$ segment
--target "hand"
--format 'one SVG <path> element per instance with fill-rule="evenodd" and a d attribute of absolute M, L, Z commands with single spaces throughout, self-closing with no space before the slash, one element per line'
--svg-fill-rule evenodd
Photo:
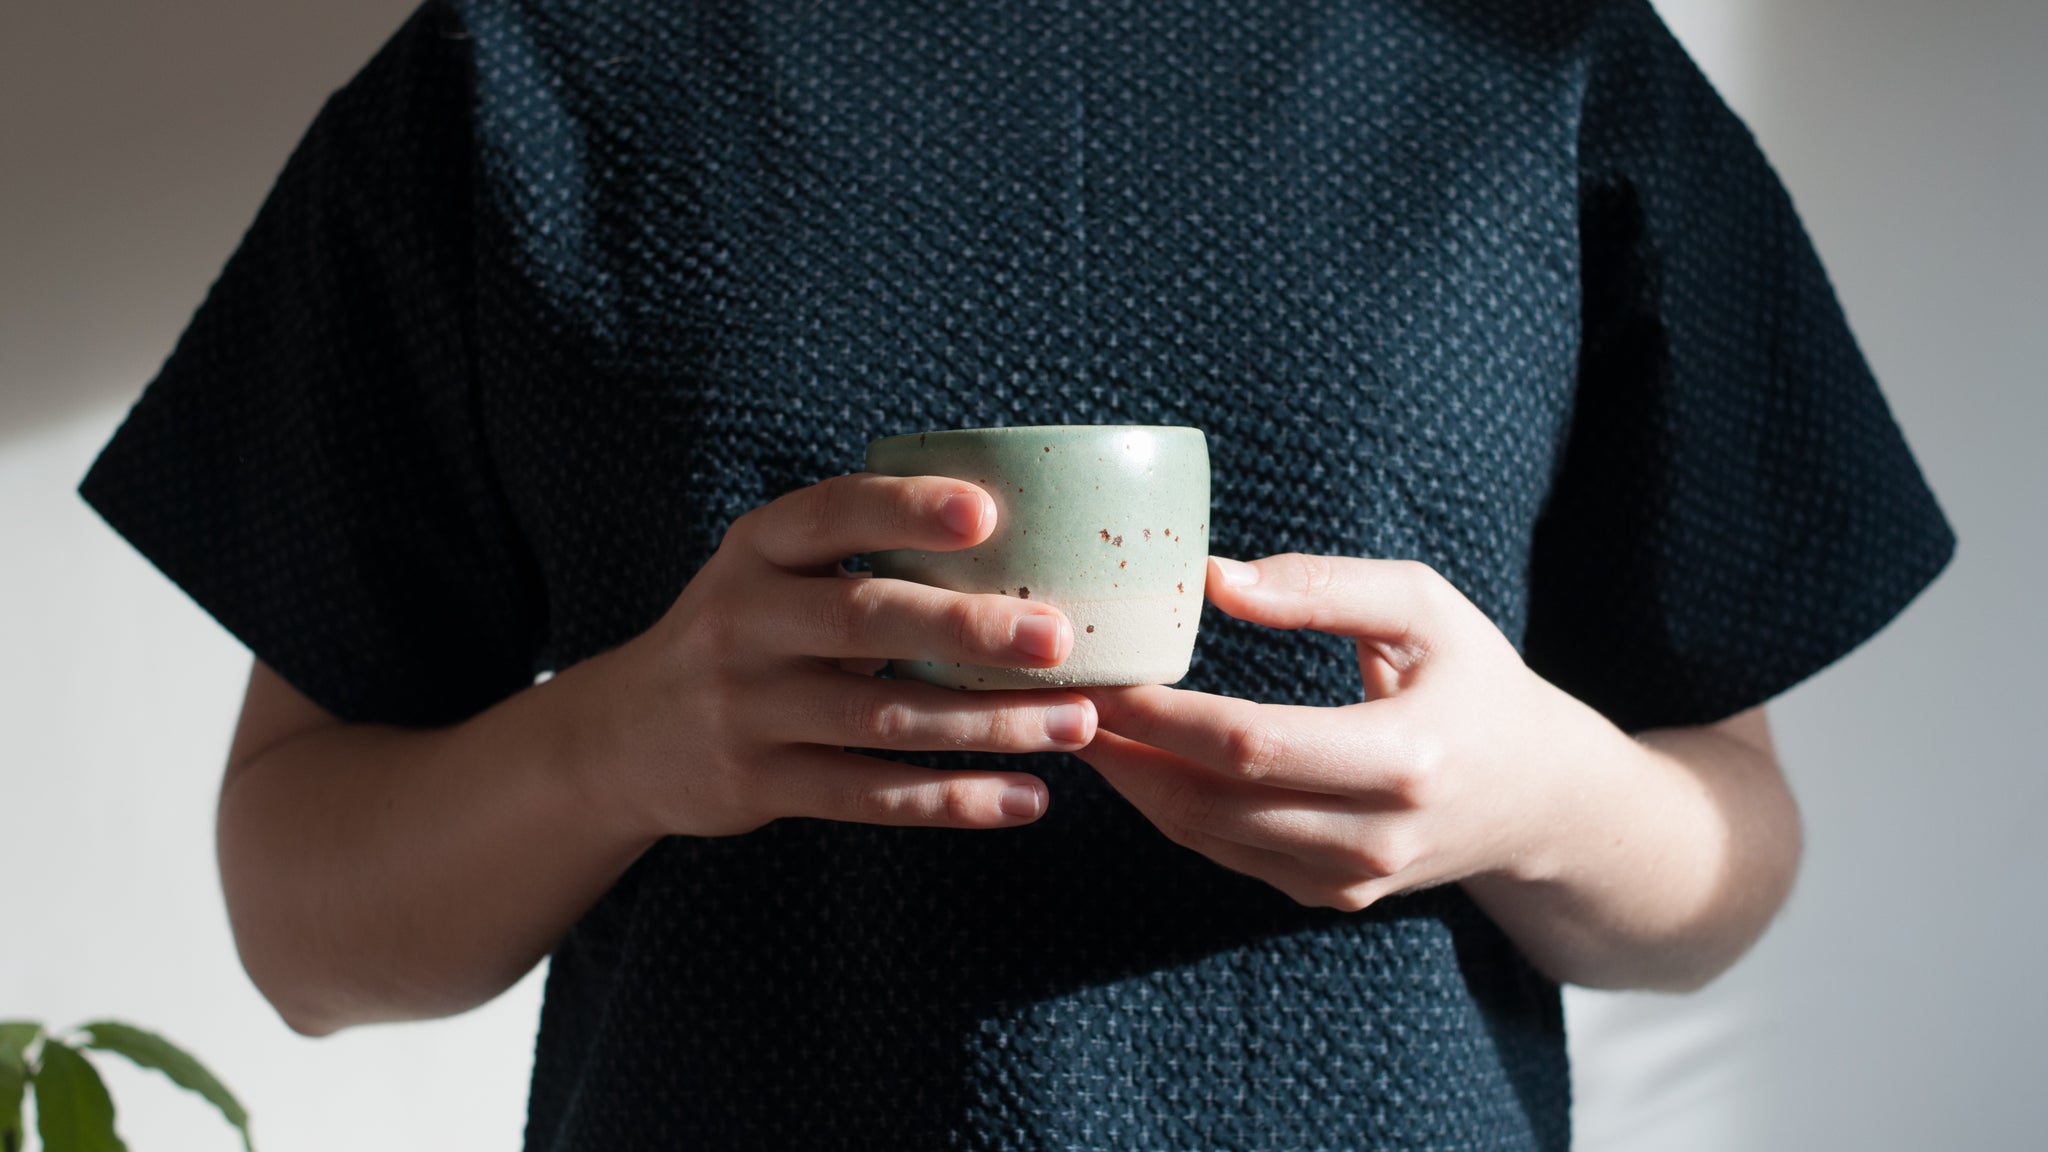
<path fill-rule="evenodd" d="M 852 554 L 894 548 L 949 550 L 975 545 L 993 532 L 997 509 L 988 495 L 967 482 L 934 477 L 896 478 L 862 474 L 826 480 L 750 512 L 734 523 L 719 548 L 656 625 L 613 655 L 598 696 L 609 701 L 595 729 L 604 751 L 586 759 L 607 766 L 598 787 L 616 794 L 625 817 L 652 834 L 730 835 L 790 816 L 899 825 L 990 828 L 1029 823 L 1046 809 L 1045 786 L 1030 775 L 981 771 L 940 772 L 847 752 L 848 746 L 894 750 L 975 750 L 1010 753 L 1078 749 L 1094 736 L 1094 706 L 1078 693 L 1051 691 L 964 692 L 864 675 L 889 658 L 924 658 L 1013 667 L 1056 667 L 1072 649 L 1072 626 L 1056 608 L 996 595 L 962 594 L 897 580 L 849 577 L 837 563 Z"/>
<path fill-rule="evenodd" d="M 1161 687 L 1093 690 L 1101 731 L 1080 755 L 1170 838 L 1233 870 L 1262 879 L 1303 904 L 1357 911 L 1390 894 L 1493 872 L 1541 873 L 1545 838 L 1565 812 L 1563 780 L 1577 744 L 1612 732 L 1603 718 L 1531 672 L 1496 626 L 1434 570 L 1415 562 L 1282 555 L 1247 564 L 1212 558 L 1206 592 L 1215 606 L 1234 617 L 1282 629 L 1308 628 L 1355 638 L 1365 699 L 1339 708 L 1279 706 Z"/>

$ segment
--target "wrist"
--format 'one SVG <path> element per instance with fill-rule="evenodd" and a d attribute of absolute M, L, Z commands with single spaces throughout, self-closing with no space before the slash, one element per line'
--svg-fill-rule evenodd
<path fill-rule="evenodd" d="M 1629 777 L 1643 770 L 1652 753 L 1595 709 L 1531 672 L 1533 719 L 1518 770 L 1526 774 L 1523 801 L 1510 816 L 1513 826 L 1500 842 L 1510 847 L 1506 856 L 1483 875 L 1518 885 L 1555 885 L 1569 882 L 1579 855 L 1574 849 L 1588 837 L 1612 835 L 1603 822 L 1626 806 L 1621 802 Z"/>
<path fill-rule="evenodd" d="M 637 852 L 666 834 L 657 816 L 658 807 L 644 800 L 647 783 L 658 769 L 648 762 L 647 741 L 635 736 L 643 727 L 634 717 L 641 700 L 635 686 L 646 684 L 636 643 L 629 643 L 566 669 L 525 693 L 533 708 L 548 773 L 581 819 L 604 839 L 633 844 Z"/>

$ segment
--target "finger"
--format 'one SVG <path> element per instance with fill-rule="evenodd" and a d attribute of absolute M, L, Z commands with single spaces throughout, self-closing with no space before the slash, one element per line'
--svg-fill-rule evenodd
<path fill-rule="evenodd" d="M 775 732 L 777 738 L 801 743 L 896 750 L 968 750 L 1011 753 L 1076 750 L 1094 737 L 1096 728 L 1093 704 L 1076 693 L 1048 691 L 958 692 L 919 683 L 858 677 L 820 668 L 814 672 L 783 678 L 772 691 L 758 693 L 749 704 L 756 729 Z"/>
<path fill-rule="evenodd" d="M 1048 796 L 1044 782 L 1023 773 L 941 772 L 841 751 L 795 745 L 781 755 L 766 774 L 773 784 L 773 817 L 803 817 L 866 824 L 973 829 L 1011 827 L 1034 822 L 1047 808 Z"/>
<path fill-rule="evenodd" d="M 1103 732 L 1077 756 L 1094 767 L 1105 780 L 1169 839 L 1230 870 L 1268 883 L 1301 903 L 1316 903 L 1307 883 L 1315 879 L 1300 861 L 1285 851 L 1216 834 L 1208 828 L 1213 810 L 1227 799 L 1224 785 L 1199 767 L 1159 750 Z"/>
<path fill-rule="evenodd" d="M 1167 751 L 1101 729 L 1090 744 L 1074 754 L 1095 769 L 1120 794 L 1178 844 L 1194 847 L 1205 840 L 1218 839 L 1211 824 L 1215 811 L 1234 786 L 1205 769 Z"/>
<path fill-rule="evenodd" d="M 1063 661 L 1073 648 L 1073 629 L 1063 613 L 1049 605 L 993 594 L 966 594 L 895 579 L 827 580 L 774 572 L 754 581 L 747 593 L 756 603 L 750 615 L 756 642 L 769 652 L 830 658 L 874 658 L 924 659 L 1007 667 L 1052 667 Z"/>
<path fill-rule="evenodd" d="M 941 477 L 886 477 L 863 473 L 832 478 L 785 495 L 741 517 L 733 530 L 759 558 L 782 567 L 807 571 L 859 553 L 900 547 L 944 551 L 973 546 L 993 532 L 997 516 L 994 501 L 972 483 Z"/>
<path fill-rule="evenodd" d="M 1265 881 L 1301 904 L 1356 912 L 1403 888 L 1396 869 L 1362 855 L 1346 841 L 1370 824 L 1342 825 L 1343 814 L 1327 809 L 1294 810 L 1292 804 L 1311 797 L 1289 793 L 1290 804 L 1274 806 L 1272 789 L 1248 790 L 1217 781 L 1200 767 L 1162 751 L 1105 732 L 1078 754 L 1170 839 L 1240 873 Z"/>
<path fill-rule="evenodd" d="M 1096 705 L 1099 728 L 1167 751 L 1232 780 L 1334 795 L 1357 796 L 1371 789 L 1381 767 L 1400 755 L 1397 735 L 1362 719 L 1357 709 L 1373 709 L 1376 716 L 1393 701 L 1334 708 L 1261 704 L 1234 698 L 1158 686 L 1082 690 Z"/>
<path fill-rule="evenodd" d="M 1431 637 L 1441 631 L 1446 613 L 1470 609 L 1469 603 L 1431 567 L 1416 561 L 1286 554 L 1248 562 L 1212 556 L 1206 586 L 1210 600 L 1230 616 L 1275 628 L 1313 630 L 1359 638 L 1367 637 L 1408 647 L 1417 659 L 1427 651 Z"/>
<path fill-rule="evenodd" d="M 833 661 L 841 671 L 862 676 L 875 676 L 888 667 L 889 662 L 888 658 L 857 656 L 839 658 Z M 852 571 L 841 566 L 837 573 L 840 578 L 852 580 L 866 580 L 874 578 L 871 571 Z"/>
<path fill-rule="evenodd" d="M 1404 818 L 1383 816 L 1360 804 L 1325 794 L 1234 783 L 1170 753 L 1104 732 L 1079 755 L 1178 840 L 1211 838 L 1279 852 L 1321 875 L 1359 880 L 1395 874 L 1412 863 L 1402 852 L 1408 837 Z"/>

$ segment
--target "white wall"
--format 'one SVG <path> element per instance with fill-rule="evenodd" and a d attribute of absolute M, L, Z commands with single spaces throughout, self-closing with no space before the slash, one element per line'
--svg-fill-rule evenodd
<path fill-rule="evenodd" d="M 2034 588 L 2048 551 L 2040 330 L 2048 319 L 2048 5 L 2036 0 L 1665 0 L 1660 4 L 1781 165 L 1914 445 L 1964 539 L 1958 564 L 1896 627 L 1775 708 L 1783 751 L 1808 814 L 1810 855 L 1793 905 L 1756 953 L 1698 998 L 1572 995 L 1583 1152 L 2037 1147 L 2048 1120 L 2033 1047 L 2048 1030 L 2048 985 L 2027 967 L 2048 941 L 2031 825 L 2048 806 L 2044 757 L 2029 742 L 2043 693 L 2048 614 Z M 240 648 L 89 515 L 71 488 L 182 326 L 314 109 L 402 16 L 408 0 L 73 0 L 0 4 L 0 580 L 0 1019 L 126 1016 L 188 1042 L 245 1096 L 269 1149 L 516 1147 L 538 991 L 532 979 L 489 1008 L 448 1023 L 360 1030 L 315 1043 L 288 1034 L 240 975 L 227 935 L 211 859 L 211 798 L 247 662 Z M 174 1151 L 230 1148 L 220 1123 L 157 1079 L 115 1071 L 112 1085 L 133 1145 Z"/>
<path fill-rule="evenodd" d="M 2037 967 L 2048 937 L 2038 823 L 2048 808 L 2048 756 L 2036 734 L 2047 688 L 2048 604 L 2038 590 L 2048 561 L 2048 374 L 2042 357 L 2048 302 L 2048 2 L 2021 0 L 1660 0 L 1659 6 L 1757 134 L 1790 186 L 1893 406 L 1962 539 L 1953 568 L 1893 628 L 1772 708 L 1783 756 L 1807 817 L 1808 857 L 1791 906 L 1763 942 L 1731 975 L 1696 999 L 1571 995 L 1584 1151 L 2019 1149 L 2048 1147 L 2048 1095 L 2039 1088 L 2048 988 Z"/>
<path fill-rule="evenodd" d="M 410 0 L 6 0 L 0 3 L 0 995 L 0 1019 L 27 1016 L 62 1025 L 112 1015 L 161 1030 L 208 1061 L 251 1108 L 265 1150 L 504 1149 L 518 1147 L 540 990 L 534 977 L 486 1009 L 440 1024 L 364 1029 L 315 1043 L 294 1036 L 277 1021 L 240 971 L 228 934 L 211 852 L 213 796 L 248 664 L 244 650 L 91 515 L 72 489 L 190 315 L 326 92 L 344 81 L 403 16 Z M 232 1131 L 204 1106 L 158 1077 L 108 1062 L 122 1132 L 139 1152 L 228 1152 Z"/>

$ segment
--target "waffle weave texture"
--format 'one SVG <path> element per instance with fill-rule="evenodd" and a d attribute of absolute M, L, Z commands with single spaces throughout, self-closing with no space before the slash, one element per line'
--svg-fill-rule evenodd
<path fill-rule="evenodd" d="M 938 4 L 827 0 L 611 3 L 429 3 L 320 114 L 195 320 L 82 486 L 106 518 L 278 672 L 345 720 L 448 724 L 641 632 L 660 616 L 741 512 L 860 463 L 868 440 L 917 429 L 1039 423 L 1187 423 L 1207 430 L 1215 465 L 1214 549 L 1418 558 L 1443 571 L 1552 679 L 1630 729 L 1711 721 L 1764 701 L 1869 637 L 1942 568 L 1953 541 L 1863 363 L 1790 203 L 1753 143 L 1641 0 L 1199 0 Z M 1357 916 L 1307 909 L 1170 844 L 1074 759 L 1033 757 L 1054 802 L 1032 828 L 976 835 L 785 821 L 745 837 L 660 843 L 574 929 L 553 957 L 532 1085 L 529 1150 L 725 1149 L 1566 1149 L 1570 1092 L 1557 993 L 1455 886 L 1388 901 Z M 1210 611 L 1188 687 L 1282 703 L 1338 705 L 1361 692 L 1348 642 L 1245 626 Z"/>

